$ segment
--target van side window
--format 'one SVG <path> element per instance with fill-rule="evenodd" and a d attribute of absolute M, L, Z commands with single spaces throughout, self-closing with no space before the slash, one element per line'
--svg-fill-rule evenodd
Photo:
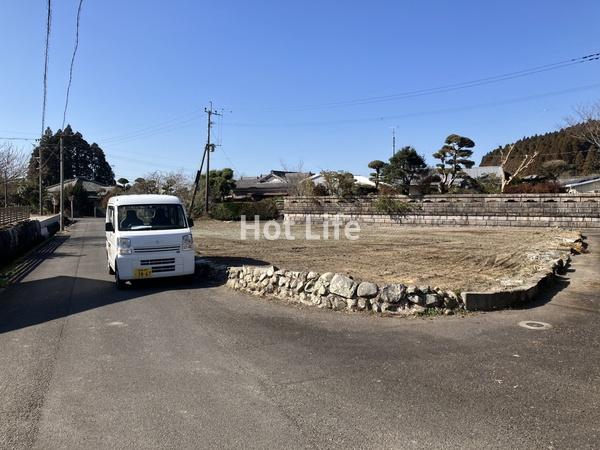
<path fill-rule="evenodd" d="M 109 222 L 114 226 L 112 227 L 116 227 L 115 223 L 114 214 L 115 210 L 113 206 L 109 206 L 107 212 L 107 216 L 108 222 Z"/>

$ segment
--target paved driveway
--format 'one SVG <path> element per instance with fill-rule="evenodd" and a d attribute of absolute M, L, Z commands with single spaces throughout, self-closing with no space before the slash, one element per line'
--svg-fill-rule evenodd
<path fill-rule="evenodd" d="M 590 235 L 591 253 L 577 258 L 563 288 L 549 303 L 544 299 L 528 309 L 428 319 L 381 318 L 289 306 L 245 296 L 201 280 L 190 286 L 174 281 L 146 284 L 118 292 L 105 268 L 103 225 L 99 220 L 82 220 L 71 229 L 71 236 L 20 282 L 0 294 L 0 446 L 4 448 L 328 448 L 600 448 L 600 261 L 600 237 Z M 548 330 L 528 330 L 517 325 L 522 320 L 541 320 L 554 326 Z"/>

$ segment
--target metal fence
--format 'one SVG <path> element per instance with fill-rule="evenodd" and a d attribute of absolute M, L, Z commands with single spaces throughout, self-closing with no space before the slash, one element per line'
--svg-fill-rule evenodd
<path fill-rule="evenodd" d="M 21 221 L 29 219 L 30 215 L 29 208 L 27 207 L 5 207 L 0 209 L 0 226 L 16 223 Z"/>

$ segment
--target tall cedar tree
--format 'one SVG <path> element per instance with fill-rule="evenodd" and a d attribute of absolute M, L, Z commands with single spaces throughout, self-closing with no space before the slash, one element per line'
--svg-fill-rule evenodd
<path fill-rule="evenodd" d="M 382 168 L 382 179 L 386 182 L 400 189 L 403 194 L 408 194 L 412 180 L 416 179 L 424 175 L 427 171 L 427 166 L 424 157 L 418 154 L 415 148 L 409 146 L 405 146 L 397 152 L 389 159 L 389 163 Z"/>
<path fill-rule="evenodd" d="M 443 147 L 432 155 L 441 162 L 436 164 L 436 172 L 440 177 L 439 189 L 443 193 L 447 192 L 449 188 L 457 177 L 465 177 L 464 168 L 471 168 L 475 163 L 470 159 L 473 153 L 472 149 L 475 145 L 474 141 L 466 137 L 460 136 L 456 134 L 451 134 L 446 139 Z"/>
<path fill-rule="evenodd" d="M 89 144 L 79 132 L 74 133 L 69 124 L 63 132 L 59 129 L 54 135 L 49 127 L 47 128 L 39 144 L 33 151 L 29 163 L 28 178 L 33 181 L 37 180 L 38 174 L 37 158 L 41 146 L 43 163 L 42 180 L 44 187 L 58 183 L 60 174 L 59 144 L 61 133 L 63 137 L 64 161 L 64 180 L 78 177 L 104 184 L 111 185 L 115 183 L 113 170 L 106 160 L 103 150 L 95 143 Z"/>

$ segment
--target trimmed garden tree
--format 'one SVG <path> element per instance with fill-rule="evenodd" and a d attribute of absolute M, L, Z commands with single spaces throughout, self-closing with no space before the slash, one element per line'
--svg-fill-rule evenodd
<path fill-rule="evenodd" d="M 466 137 L 455 134 L 451 134 L 446 138 L 445 143 L 442 148 L 433 154 L 433 157 L 441 161 L 436 166 L 436 173 L 439 174 L 441 180 L 439 186 L 440 193 L 446 193 L 450 187 L 457 178 L 466 176 L 464 168 L 471 168 L 475 163 L 470 159 L 473 153 L 472 149 L 475 145 L 474 141 Z"/>
<path fill-rule="evenodd" d="M 386 165 L 386 163 L 380 160 L 372 160 L 368 165 L 369 168 L 375 171 L 375 172 L 371 174 L 370 178 L 375 182 L 375 188 L 377 189 L 379 185 L 379 183 L 381 179 L 381 171 Z"/>

